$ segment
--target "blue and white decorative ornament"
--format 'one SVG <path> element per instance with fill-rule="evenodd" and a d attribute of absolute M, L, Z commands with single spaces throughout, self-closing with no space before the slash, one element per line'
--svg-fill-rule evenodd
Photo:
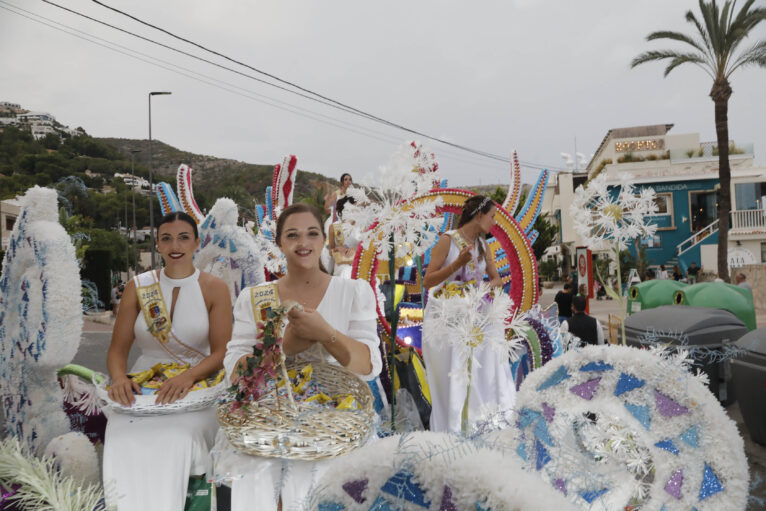
<path fill-rule="evenodd" d="M 52 439 L 69 431 L 70 423 L 63 409 L 63 395 L 57 381 L 56 370 L 71 362 L 78 349 L 83 322 L 82 316 L 79 269 L 70 237 L 58 222 L 57 195 L 55 190 L 35 186 L 27 191 L 21 201 L 23 210 L 10 236 L 9 247 L 4 256 L 0 286 L 0 394 L 5 418 L 5 434 L 13 436 L 34 452 L 40 453 Z"/>
<path fill-rule="evenodd" d="M 194 257 L 195 266 L 220 278 L 227 284 L 233 302 L 238 298 L 240 291 L 246 287 L 262 284 L 265 280 L 264 269 L 264 260 L 253 236 L 242 227 L 237 225 L 238 215 L 238 208 L 235 202 L 227 198 L 220 198 L 215 203 L 200 226 L 201 245 Z"/>
<path fill-rule="evenodd" d="M 634 506 L 644 511 L 743 510 L 747 502 L 749 476 L 742 439 L 737 429 L 705 385 L 704 376 L 689 373 L 691 360 L 683 353 L 674 354 L 661 349 L 646 350 L 617 346 L 591 346 L 569 351 L 528 376 L 516 397 L 517 427 L 500 433 L 502 441 L 513 448 L 528 470 L 540 473 L 555 488 L 585 509 L 614 510 Z"/>
<path fill-rule="evenodd" d="M 444 433 L 421 432 L 387 437 L 334 460 L 310 498 L 308 509 L 323 511 L 438 511 L 474 510 L 479 511 L 533 511 L 542 510 L 573 511 L 577 508 L 534 473 L 525 472 L 510 453 L 503 453 L 468 439 Z"/>

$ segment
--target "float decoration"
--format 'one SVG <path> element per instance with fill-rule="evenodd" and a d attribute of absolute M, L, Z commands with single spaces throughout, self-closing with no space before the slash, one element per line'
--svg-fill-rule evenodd
<path fill-rule="evenodd" d="M 748 489 L 748 472 L 743 442 L 736 427 L 705 386 L 705 377 L 689 373 L 692 360 L 683 353 L 672 353 L 664 349 L 642 350 L 619 346 L 590 346 L 568 352 L 528 377 L 517 396 L 517 429 L 500 433 L 505 443 L 513 448 L 528 470 L 539 473 L 555 488 L 585 509 L 626 509 L 628 505 L 644 509 L 687 510 L 738 510 L 746 508 Z"/>
<path fill-rule="evenodd" d="M 70 238 L 58 221 L 57 198 L 55 190 L 35 186 L 27 191 L 22 200 L 22 212 L 11 233 L 9 247 L 5 253 L 0 281 L 0 357 L 1 396 L 7 435 L 17 438 L 32 451 L 41 452 L 52 438 L 69 431 L 69 421 L 63 410 L 63 395 L 57 381 L 56 370 L 70 362 L 78 350 L 83 322 L 80 293 L 81 287 L 75 251 Z"/>
<path fill-rule="evenodd" d="M 570 207 L 575 229 L 587 246 L 594 250 L 607 249 L 611 251 L 617 266 L 617 278 L 619 293 L 615 292 L 610 286 L 604 286 L 607 293 L 620 303 L 620 314 L 622 318 L 622 343 L 626 342 L 624 325 L 625 299 L 622 293 L 622 282 L 619 253 L 626 248 L 628 243 L 634 240 L 653 236 L 658 226 L 647 223 L 647 217 L 657 213 L 658 207 L 655 201 L 656 196 L 653 188 L 642 188 L 640 192 L 635 189 L 630 174 L 622 173 L 619 188 L 613 193 L 608 188 L 605 174 L 601 174 L 590 182 L 577 188 L 574 199 Z M 602 281 L 604 276 L 599 275 Z"/>
<path fill-rule="evenodd" d="M 324 511 L 359 510 L 370 511 L 450 511 L 465 510 L 488 511 L 528 511 L 544 509 L 555 509 L 559 511 L 573 511 L 577 508 L 535 474 L 525 472 L 510 454 L 505 455 L 479 439 L 475 441 L 442 433 L 421 432 L 388 437 L 361 448 L 336 460 L 328 470 L 310 496 L 306 508 Z"/>

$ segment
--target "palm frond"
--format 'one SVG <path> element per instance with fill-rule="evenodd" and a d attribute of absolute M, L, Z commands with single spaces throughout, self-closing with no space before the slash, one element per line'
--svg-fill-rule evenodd
<path fill-rule="evenodd" d="M 705 3 L 704 0 L 699 0 L 700 12 L 701 12 L 704 23 L 705 30 L 708 35 L 713 54 L 719 56 L 723 47 L 723 39 L 718 25 L 719 11 L 717 6 L 714 1 L 711 3 Z"/>
<path fill-rule="evenodd" d="M 689 22 L 693 24 L 696 28 L 701 39 L 702 39 L 705 49 L 706 54 L 712 65 L 716 61 L 715 57 L 708 33 L 692 11 L 687 11 L 685 18 Z"/>
<path fill-rule="evenodd" d="M 647 41 L 650 41 L 658 39 L 669 39 L 686 43 L 703 53 L 705 53 L 705 48 L 701 44 L 685 34 L 673 31 L 656 31 L 647 36 Z"/>
<path fill-rule="evenodd" d="M 693 63 L 699 65 L 707 71 L 705 68 L 706 61 L 697 54 L 683 54 L 676 57 L 669 63 L 664 72 L 664 76 L 667 77 L 670 72 L 677 67 L 683 64 L 688 63 Z"/>
<path fill-rule="evenodd" d="M 766 40 L 763 40 L 756 43 L 746 50 L 742 52 L 727 73 L 727 79 L 737 68 L 751 65 L 756 65 L 762 67 L 766 67 Z"/>
<path fill-rule="evenodd" d="M 631 62 L 631 66 L 632 68 L 644 63 L 649 62 L 678 58 L 682 54 L 676 51 L 670 50 L 660 50 L 658 51 L 648 51 L 641 54 L 634 58 Z"/>

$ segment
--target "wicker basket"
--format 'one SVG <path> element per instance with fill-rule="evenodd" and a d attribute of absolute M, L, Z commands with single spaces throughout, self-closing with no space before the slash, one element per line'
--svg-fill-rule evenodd
<path fill-rule="evenodd" d="M 110 383 L 110 379 L 102 374 L 94 372 L 93 383 L 96 388 L 96 393 L 102 403 L 102 407 L 107 407 L 116 412 L 138 416 L 164 415 L 175 413 L 196 411 L 208 408 L 213 405 L 226 389 L 225 380 L 212 387 L 189 392 L 182 398 L 172 403 L 161 405 L 156 404 L 156 395 L 134 395 L 135 402 L 132 406 L 128 407 L 114 401 L 109 398 L 106 386 Z M 97 383 L 96 374 L 103 379 Z"/>
<path fill-rule="evenodd" d="M 345 393 L 353 396 L 360 408 L 356 410 L 340 410 L 302 403 L 291 406 L 286 398 L 281 397 L 278 402 L 274 394 L 270 393 L 243 411 L 230 412 L 230 403 L 220 403 L 217 412 L 219 421 L 233 447 L 241 452 L 259 456 L 303 460 L 322 460 L 342 455 L 364 444 L 373 430 L 374 409 L 372 393 L 367 384 L 349 371 L 339 366 L 321 362 L 310 362 L 313 368 L 312 381 L 318 383 L 323 392 L 329 395 Z M 308 362 L 287 363 L 287 369 L 301 370 Z"/>

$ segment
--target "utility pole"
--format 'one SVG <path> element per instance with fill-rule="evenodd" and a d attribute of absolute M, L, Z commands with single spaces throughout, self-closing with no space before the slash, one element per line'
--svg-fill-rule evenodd
<path fill-rule="evenodd" d="M 135 195 L 135 191 L 136 181 L 135 180 L 132 188 L 132 204 L 133 212 L 132 210 L 133 236 L 134 262 L 134 273 L 138 274 L 138 258 L 137 233 Z M 137 179 L 135 173 L 135 154 L 141 151 L 133 148 L 131 151 L 130 149 L 132 163 L 131 170 L 134 180 Z"/>

